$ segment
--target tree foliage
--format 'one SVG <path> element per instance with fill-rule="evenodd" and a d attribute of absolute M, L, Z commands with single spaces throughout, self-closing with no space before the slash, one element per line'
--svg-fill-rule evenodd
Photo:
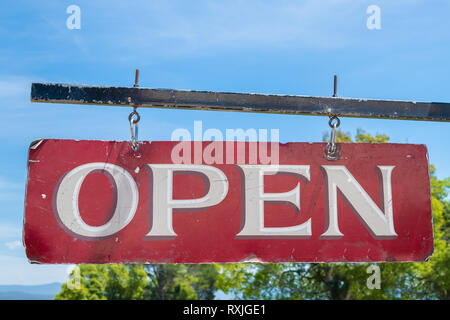
<path fill-rule="evenodd" d="M 212 265 L 186 265 L 181 264 L 177 265 L 144 265 L 150 281 L 144 296 L 147 299 L 165 300 L 188 299 L 194 300 L 199 299 L 208 300 L 212 300 L 217 289 L 216 281 L 218 274 L 217 269 Z"/>
<path fill-rule="evenodd" d="M 213 265 L 185 265 L 181 264 L 171 265 L 80 265 L 72 271 L 67 282 L 62 285 L 61 292 L 54 297 L 58 300 L 130 300 L 139 299 L 168 300 L 187 299 L 191 300 L 202 299 L 213 299 L 217 288 L 216 280 L 218 276 L 218 269 Z"/>
<path fill-rule="evenodd" d="M 55 296 L 55 300 L 118 300 L 122 299 L 129 300 L 143 298 L 145 288 L 148 282 L 146 273 L 142 265 L 80 265 L 72 271 L 68 282 L 62 285 L 62 291 Z"/>

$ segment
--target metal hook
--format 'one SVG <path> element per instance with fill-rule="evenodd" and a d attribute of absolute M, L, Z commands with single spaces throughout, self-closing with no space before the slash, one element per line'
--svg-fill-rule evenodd
<path fill-rule="evenodd" d="M 128 118 L 129 124 L 130 122 L 131 142 L 131 149 L 136 152 L 139 148 L 138 135 L 138 123 L 140 120 L 140 116 L 138 112 L 137 111 L 137 107 L 135 104 L 133 107 L 133 111 L 129 114 Z M 135 80 L 134 87 L 137 88 L 139 87 L 138 83 L 139 79 L 139 71 L 140 70 L 136 69 L 135 76 Z M 131 97 L 128 97 L 128 101 L 131 105 L 132 101 Z"/>
<path fill-rule="evenodd" d="M 140 119 L 140 114 L 136 111 L 136 107 L 135 106 L 133 112 L 129 115 L 128 119 L 130 124 L 131 138 L 131 149 L 136 152 L 139 148 L 138 135 L 138 123 Z"/>
<path fill-rule="evenodd" d="M 138 112 L 137 111 L 137 106 L 132 107 L 134 108 L 132 112 L 129 115 L 128 120 L 129 122 L 137 125 L 137 124 L 140 120 L 140 116 Z M 133 117 L 133 116 L 135 116 L 134 120 Z"/>
<path fill-rule="evenodd" d="M 340 125 L 340 119 L 335 115 L 331 116 L 330 115 L 329 125 L 331 128 L 330 142 L 327 145 L 325 151 L 325 155 L 326 159 L 330 161 L 334 161 L 339 159 L 341 155 L 341 151 L 339 147 L 336 143 L 336 137 L 337 129 Z"/>
<path fill-rule="evenodd" d="M 331 117 L 330 115 L 329 124 L 330 128 L 335 128 L 335 129 L 339 127 L 340 125 L 340 120 L 337 115 L 332 115 Z M 335 121 L 334 123 L 332 122 Z"/>
<path fill-rule="evenodd" d="M 330 161 L 334 161 L 339 159 L 341 155 L 341 152 L 339 146 L 335 143 L 336 139 L 336 135 L 337 129 L 340 125 L 340 120 L 338 116 L 331 114 L 333 115 L 330 115 L 329 123 L 328 123 L 332 130 L 331 129 L 330 141 L 327 145 L 325 149 L 325 158 Z M 337 97 L 337 75 L 334 75 L 334 84 L 333 97 Z"/>

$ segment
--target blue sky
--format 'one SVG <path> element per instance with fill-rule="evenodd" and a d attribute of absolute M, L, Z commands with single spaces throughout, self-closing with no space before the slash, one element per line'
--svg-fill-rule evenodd
<path fill-rule="evenodd" d="M 31 103 L 29 99 L 31 82 L 40 82 L 131 86 L 134 82 L 134 69 L 140 68 L 140 87 L 327 96 L 332 96 L 333 74 L 339 75 L 338 95 L 343 97 L 450 102 L 450 37 L 450 0 L 385 0 L 355 1 L 345 0 L 267 1 L 243 0 L 215 1 L 49 1 L 1 0 L 0 7 L 0 139 L 2 148 L 0 160 L 0 284 L 38 284 L 66 280 L 67 266 L 44 266 L 28 265 L 21 242 L 27 149 L 31 141 L 41 138 L 128 140 L 130 134 L 127 119 L 130 109 L 118 107 L 102 107 Z M 186 128 L 192 132 L 194 120 L 202 120 L 204 129 L 248 128 L 279 129 L 281 142 L 293 141 L 320 142 L 327 129 L 327 117 L 275 115 L 146 109 L 141 111 L 140 138 L 147 140 L 170 140 L 172 130 Z M 430 160 L 437 168 L 438 178 L 450 177 L 450 150 L 448 140 L 450 129 L 449 123 L 341 118 L 341 129 L 354 136 L 358 127 L 371 134 L 384 133 L 391 137 L 391 142 L 423 144 L 428 146 Z M 81 30 L 70 30 L 66 27 L 67 7 L 73 3 L 81 8 Z M 378 5 L 381 10 L 381 30 L 369 30 L 366 26 L 368 5 Z"/>

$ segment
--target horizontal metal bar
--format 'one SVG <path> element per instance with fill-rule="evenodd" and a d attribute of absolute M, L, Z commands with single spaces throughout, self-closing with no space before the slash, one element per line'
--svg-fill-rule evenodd
<path fill-rule="evenodd" d="M 35 102 L 124 106 L 134 105 L 141 107 L 229 111 L 288 114 L 313 115 L 323 116 L 336 115 L 343 117 L 438 121 L 450 121 L 450 103 L 422 102 L 379 100 L 327 97 L 318 97 L 290 95 L 274 95 L 218 92 L 176 90 L 168 89 L 155 89 L 131 87 L 106 87 L 60 84 L 33 83 L 31 90 L 31 101 Z"/>

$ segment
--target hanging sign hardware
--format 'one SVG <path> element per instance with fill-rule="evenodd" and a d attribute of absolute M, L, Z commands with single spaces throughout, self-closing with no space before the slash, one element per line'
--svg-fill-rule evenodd
<path fill-rule="evenodd" d="M 135 106 L 133 112 L 131 112 L 128 118 L 128 120 L 130 124 L 131 138 L 131 149 L 136 152 L 139 148 L 138 135 L 138 123 L 140 119 L 140 114 L 136 111 L 136 107 Z"/>
<path fill-rule="evenodd" d="M 337 115 L 331 114 L 328 123 L 331 128 L 330 141 L 326 146 L 325 151 L 325 158 L 330 161 L 334 161 L 338 160 L 341 156 L 341 152 L 340 147 L 335 143 L 336 139 L 337 129 L 340 125 L 340 120 Z M 333 97 L 336 98 L 337 96 L 337 75 L 334 75 L 334 84 Z"/>
<path fill-rule="evenodd" d="M 140 120 L 140 116 L 138 112 L 137 111 L 137 105 L 133 105 L 133 111 L 129 114 L 128 119 L 130 125 L 131 137 L 131 149 L 136 152 L 139 148 L 138 135 L 138 123 Z M 139 71 L 140 70 L 136 69 L 135 76 L 135 82 L 134 87 L 137 88 L 139 87 L 138 83 L 139 79 Z M 128 100 L 129 104 L 133 104 L 132 98 L 128 96 Z"/>
<path fill-rule="evenodd" d="M 334 75 L 334 90 L 333 97 L 337 97 L 337 75 Z"/>
<path fill-rule="evenodd" d="M 336 139 L 337 129 L 340 125 L 340 119 L 336 116 L 332 116 L 329 121 L 329 125 L 331 128 L 330 142 L 326 145 L 325 156 L 327 160 L 331 161 L 335 161 L 341 158 L 341 148 L 335 143 Z"/>
<path fill-rule="evenodd" d="M 134 87 L 137 88 L 139 87 L 138 83 L 139 77 L 139 69 L 136 69 L 135 74 L 135 82 Z"/>

